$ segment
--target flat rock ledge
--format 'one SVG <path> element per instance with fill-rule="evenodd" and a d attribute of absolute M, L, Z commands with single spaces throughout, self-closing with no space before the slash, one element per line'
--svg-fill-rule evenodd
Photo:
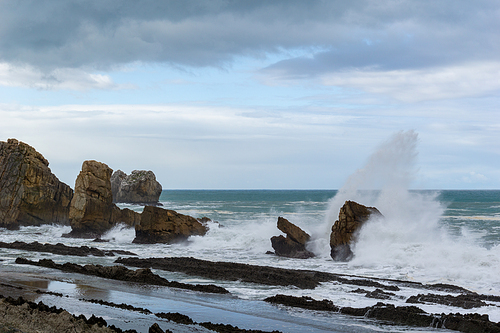
<path fill-rule="evenodd" d="M 99 257 L 121 255 L 127 255 L 136 256 L 138 255 L 129 251 L 119 250 L 111 250 L 107 251 L 101 250 L 97 248 L 85 246 L 75 247 L 65 245 L 61 243 L 58 243 L 54 245 L 46 243 L 42 244 L 38 242 L 27 243 L 18 241 L 11 243 L 0 242 L 0 248 L 4 248 L 21 250 L 25 251 L 40 252 L 50 253 L 63 255 L 82 256 L 86 256 L 91 255 Z"/>
<path fill-rule="evenodd" d="M 396 306 L 380 302 L 373 306 L 361 308 L 343 307 L 336 306 L 332 301 L 326 299 L 319 301 L 307 296 L 299 297 L 278 294 L 278 295 L 266 298 L 264 301 L 271 303 L 317 311 L 326 311 L 367 318 L 371 318 L 379 320 L 391 322 L 396 324 L 423 327 L 443 328 L 468 333 L 495 333 L 500 332 L 500 323 L 495 323 L 490 321 L 488 315 L 483 315 L 475 313 L 469 314 L 430 314 L 419 308 L 414 306 Z"/>
<path fill-rule="evenodd" d="M 390 284 L 381 283 L 372 279 L 356 277 L 338 274 L 327 273 L 316 271 L 287 269 L 281 268 L 226 262 L 215 262 L 188 257 L 143 258 L 145 259 L 129 257 L 130 258 L 119 258 L 114 262 L 129 266 L 144 268 L 151 268 L 184 273 L 190 275 L 208 278 L 216 280 L 240 281 L 268 285 L 291 286 L 295 286 L 302 289 L 313 289 L 323 282 L 334 281 L 345 284 L 360 286 L 367 286 L 379 288 L 386 290 L 400 290 L 397 286 Z"/>
<path fill-rule="evenodd" d="M 165 279 L 151 272 L 150 268 L 146 268 L 135 270 L 131 270 L 123 266 L 118 265 L 112 266 L 105 266 L 89 264 L 83 266 L 72 263 L 58 264 L 49 259 L 40 259 L 38 262 L 23 258 L 18 257 L 15 262 L 18 264 L 22 264 L 57 269 L 66 272 L 76 273 L 110 279 L 124 281 L 169 287 L 196 291 L 210 293 L 226 294 L 230 293 L 224 288 L 212 284 L 206 285 L 195 284 L 195 285 L 182 283 Z"/>
<path fill-rule="evenodd" d="M 136 329 L 124 331 L 112 325 L 108 327 L 106 322 L 103 318 L 92 315 L 88 320 L 84 315 L 76 316 L 72 315 L 62 308 L 50 307 L 41 302 L 37 303 L 25 300 L 21 297 L 16 299 L 9 297 L 5 298 L 0 295 L 0 332 L 23 332 L 27 333 L 32 332 L 47 332 L 70 333 L 78 332 L 81 333 L 137 333 Z"/>

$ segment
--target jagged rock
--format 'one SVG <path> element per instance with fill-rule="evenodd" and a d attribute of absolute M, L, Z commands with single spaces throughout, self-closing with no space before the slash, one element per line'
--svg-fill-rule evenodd
<path fill-rule="evenodd" d="M 162 190 L 161 184 L 157 181 L 153 171 L 138 170 L 134 170 L 130 175 L 126 175 L 123 171 L 118 170 L 112 175 L 111 179 L 113 196 L 113 202 L 122 203 L 156 204 L 158 203 Z"/>
<path fill-rule="evenodd" d="M 110 180 L 111 184 L 112 198 L 113 202 L 117 202 L 117 195 L 121 186 L 122 181 L 127 177 L 126 173 L 121 170 L 116 170 L 112 175 Z"/>
<path fill-rule="evenodd" d="M 82 169 L 75 182 L 75 193 L 70 205 L 69 216 L 72 229 L 70 233 L 63 236 L 70 237 L 97 238 L 117 224 L 122 223 L 133 226 L 140 222 L 140 214 L 128 209 L 120 210 L 112 201 L 111 183 L 110 181 L 112 170 L 106 164 L 96 161 L 91 160 L 83 162 Z"/>
<path fill-rule="evenodd" d="M 370 218 L 372 214 L 382 216 L 382 214 L 374 207 L 367 207 L 352 201 L 346 201 L 344 205 L 340 208 L 339 217 L 332 227 L 332 230 L 330 238 L 331 256 L 335 261 L 347 261 L 352 259 L 353 253 L 350 247 L 350 245 L 354 240 L 356 234 L 359 230 L 362 224 Z"/>
<path fill-rule="evenodd" d="M 43 156 L 32 147 L 15 139 L 8 139 L 7 142 L 0 142 L 0 227 L 5 227 L 11 229 L 18 229 L 20 225 L 36 225 L 56 223 L 69 224 L 69 207 L 74 192 L 69 186 L 58 180 L 48 167 L 49 163 Z"/>
<path fill-rule="evenodd" d="M 189 236 L 196 235 L 205 235 L 207 228 L 195 218 L 187 215 L 180 214 L 175 211 L 153 206 L 146 206 L 141 215 L 140 224 L 135 226 L 136 236 L 132 243 L 152 244 L 153 243 L 172 243 L 186 240 Z"/>
<path fill-rule="evenodd" d="M 287 257 L 305 259 L 314 257 L 314 254 L 305 248 L 306 242 L 310 240 L 310 235 L 305 232 L 301 229 L 284 218 L 279 216 L 277 225 L 278 229 L 288 235 L 285 237 L 281 235 L 272 237 L 271 240 L 272 246 L 275 251 L 276 255 Z"/>

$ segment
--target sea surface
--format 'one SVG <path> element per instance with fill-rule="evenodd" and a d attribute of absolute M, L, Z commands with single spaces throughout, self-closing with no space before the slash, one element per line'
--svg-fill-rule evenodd
<path fill-rule="evenodd" d="M 204 236 L 189 237 L 187 243 L 170 245 L 160 244 L 151 245 L 133 244 L 135 231 L 120 224 L 102 237 L 110 242 L 96 243 L 90 240 L 61 238 L 62 234 L 71 231 L 70 226 L 48 225 L 37 227 L 22 227 L 19 231 L 0 230 L 0 240 L 4 242 L 22 241 L 97 247 L 101 249 L 117 249 L 131 251 L 142 257 L 192 257 L 215 261 L 224 261 L 298 269 L 305 269 L 369 277 L 395 279 L 429 284 L 444 283 L 460 286 L 479 293 L 500 295 L 500 190 L 457 190 L 415 191 L 394 188 L 380 191 L 290 190 L 164 190 L 159 198 L 164 208 L 199 218 L 210 217 L 208 233 Z M 25 273 L 26 281 L 40 273 L 53 279 L 52 285 L 45 285 L 48 290 L 72 294 L 93 293 L 80 287 L 91 280 L 94 289 L 106 289 L 106 299 L 149 308 L 157 312 L 179 312 L 192 316 L 198 322 L 225 314 L 219 321 L 254 329 L 279 329 L 285 332 L 323 332 L 428 331 L 432 330 L 386 325 L 374 322 L 299 310 L 280 308 L 261 302 L 264 298 L 278 294 L 303 295 L 319 299 L 328 299 L 338 306 L 364 307 L 373 305 L 380 301 L 351 291 L 358 287 L 327 282 L 312 290 L 303 290 L 293 287 L 265 286 L 240 282 L 216 281 L 163 271 L 153 271 L 169 279 L 190 283 L 214 283 L 229 289 L 232 298 L 216 296 L 202 296 L 188 292 L 138 288 L 132 292 L 120 283 L 111 283 L 112 287 L 104 287 L 105 283 L 92 278 L 69 275 L 44 268 L 19 266 L 13 262 L 20 256 L 34 260 L 50 258 L 59 263 L 69 262 L 113 265 L 114 257 L 76 257 L 0 249 L 0 274 Z M 365 222 L 354 248 L 354 259 L 348 263 L 335 262 L 330 258 L 329 237 L 331 228 L 345 199 L 380 209 L 385 218 Z M 265 253 L 272 250 L 270 238 L 281 234 L 276 225 L 279 216 L 284 217 L 310 234 L 312 238 L 308 248 L 317 255 L 310 259 L 290 259 Z M 438 305 L 420 305 L 429 313 L 472 312 L 488 314 L 492 321 L 500 322 L 500 303 L 469 310 Z M 402 289 L 393 299 L 384 302 L 405 306 L 405 299 L 423 290 Z M 122 208 L 126 207 L 140 212 L 144 207 L 136 205 L 118 204 Z M 44 296 L 44 303 L 64 304 L 59 300 Z M 72 311 L 85 313 L 84 309 L 77 307 Z"/>

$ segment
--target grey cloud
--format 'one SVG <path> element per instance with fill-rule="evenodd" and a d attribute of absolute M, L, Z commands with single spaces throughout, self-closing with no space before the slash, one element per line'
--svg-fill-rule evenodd
<path fill-rule="evenodd" d="M 284 50 L 305 49 L 313 53 L 316 48 L 324 49 L 310 58 L 299 58 L 286 60 L 271 66 L 268 70 L 279 70 L 289 75 L 308 75 L 353 67 L 412 68 L 468 60 L 497 58 L 500 53 L 497 33 L 500 29 L 500 5 L 495 1 L 363 1 L 240 1 L 234 0 L 196 1 L 192 0 L 176 1 L 114 1 L 108 0 L 90 1 L 1 1 L 0 6 L 0 61 L 21 65 L 27 64 L 48 71 L 58 68 L 78 68 L 107 69 L 136 61 L 162 63 L 178 66 L 225 66 L 238 56 L 262 56 Z"/>

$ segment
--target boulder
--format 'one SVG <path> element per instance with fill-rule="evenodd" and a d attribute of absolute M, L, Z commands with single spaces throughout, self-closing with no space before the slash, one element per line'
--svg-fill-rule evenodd
<path fill-rule="evenodd" d="M 333 224 L 330 238 L 331 256 L 335 261 L 348 261 L 352 259 L 353 253 L 350 246 L 355 240 L 356 235 L 363 223 L 367 221 L 372 215 L 383 216 L 376 207 L 367 207 L 352 201 L 346 201 L 344 205 L 341 207 L 338 220 Z"/>
<path fill-rule="evenodd" d="M 69 208 L 73 195 L 73 190 L 67 185 L 59 180 L 50 170 L 48 161 L 32 147 L 15 139 L 8 139 L 8 142 L 0 142 L 0 227 L 5 227 L 11 229 L 18 229 L 20 225 L 36 225 L 56 223 L 69 224 Z"/>
<path fill-rule="evenodd" d="M 275 251 L 276 255 L 287 257 L 305 259 L 314 257 L 314 254 L 306 249 L 305 245 L 310 239 L 310 235 L 283 217 L 279 217 L 277 225 L 278 229 L 286 234 L 286 237 L 281 235 L 272 237 L 271 240 L 272 246 Z"/>
<path fill-rule="evenodd" d="M 113 202 L 120 203 L 153 204 L 157 204 L 162 191 L 162 186 L 156 179 L 155 175 L 152 171 L 138 170 L 134 170 L 130 175 L 126 175 L 123 171 L 118 170 L 112 175 L 111 179 L 113 196 Z"/>
<path fill-rule="evenodd" d="M 153 243 L 172 243 L 184 241 L 190 236 L 195 235 L 205 235 L 207 228 L 195 218 L 187 215 L 180 214 L 175 211 L 153 206 L 145 206 L 141 216 L 140 224 L 135 226 L 136 236 L 132 243 L 152 244 Z"/>
<path fill-rule="evenodd" d="M 140 214 L 128 209 L 120 210 L 112 201 L 111 183 L 110 181 L 112 170 L 106 164 L 91 160 L 83 162 L 82 169 L 75 182 L 75 192 L 70 205 L 69 216 L 72 229 L 70 233 L 65 235 L 67 237 L 90 238 L 97 238 L 117 224 L 124 223 L 133 226 L 139 222 L 140 218 Z"/>

